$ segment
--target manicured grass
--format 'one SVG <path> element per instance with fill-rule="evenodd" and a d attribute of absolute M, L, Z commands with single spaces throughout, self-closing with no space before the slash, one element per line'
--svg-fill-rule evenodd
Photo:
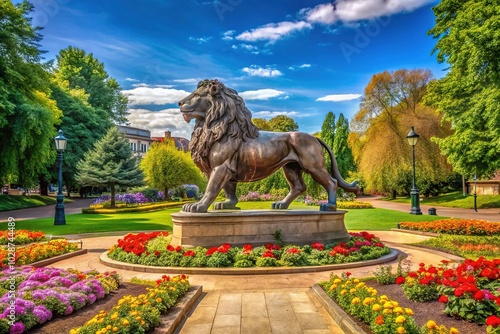
<path fill-rule="evenodd" d="M 5 211 L 14 210 L 31 207 L 35 207 L 47 205 L 52 205 L 56 203 L 56 198 L 52 197 L 36 195 L 24 196 L 20 196 L 8 195 L 0 194 L 0 211 Z"/>
<path fill-rule="evenodd" d="M 432 205 L 448 207 L 460 208 L 469 209 L 473 209 L 474 205 L 474 195 L 469 195 L 463 196 L 462 192 L 456 192 L 427 198 L 421 197 L 421 204 L 426 205 Z M 500 208 L 500 195 L 477 195 L 477 207 L 482 209 L 489 208 Z M 402 203 L 410 203 L 411 201 L 409 197 L 402 197 L 391 200 L 387 199 L 388 201 L 392 201 Z"/>
<path fill-rule="evenodd" d="M 170 214 L 179 211 L 181 208 L 172 208 L 159 211 L 151 212 L 126 213 L 114 214 L 80 214 L 66 215 L 66 225 L 62 225 L 54 226 L 54 217 L 19 221 L 16 221 L 16 229 L 25 229 L 33 231 L 41 231 L 45 233 L 59 236 L 73 234 L 122 231 L 163 230 L 172 231 L 172 222 Z M 7 229 L 7 224 L 1 224 L 1 230 Z"/>
<path fill-rule="evenodd" d="M 414 245 L 447 251 L 465 258 L 475 259 L 475 260 L 482 256 L 488 259 L 492 259 L 497 258 L 500 251 L 500 238 L 497 236 L 473 236 L 451 235 L 442 235 L 417 243 Z"/>
<path fill-rule="evenodd" d="M 77 234 L 97 232 L 126 231 L 155 230 L 165 230 L 172 231 L 172 222 L 170 214 L 178 211 L 182 208 L 178 207 L 152 212 L 120 213 L 116 214 L 75 214 L 66 216 L 66 225 L 53 226 L 54 217 L 29 220 L 16 222 L 16 229 L 26 229 L 34 231 L 41 231 L 47 234 L 60 235 Z M 396 227 L 398 222 L 409 221 L 432 221 L 446 217 L 422 215 L 417 216 L 402 212 L 385 209 L 350 209 L 345 216 L 345 223 L 348 230 L 389 230 Z M 242 202 L 237 205 L 243 210 L 271 209 L 271 202 Z M 289 209 L 319 211 L 319 206 L 309 206 L 302 203 L 294 202 Z M 7 225 L 0 225 L 1 229 L 6 229 Z"/>

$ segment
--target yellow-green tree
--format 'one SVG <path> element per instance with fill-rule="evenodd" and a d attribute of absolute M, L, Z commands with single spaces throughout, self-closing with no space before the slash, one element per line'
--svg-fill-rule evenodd
<path fill-rule="evenodd" d="M 352 130 L 349 136 L 349 142 L 360 174 L 364 180 L 367 191 L 389 193 L 392 197 L 399 193 L 407 193 L 410 187 L 411 171 L 411 148 L 405 138 L 412 125 L 420 136 L 415 148 L 417 181 L 417 185 L 423 193 L 427 195 L 434 192 L 436 187 L 447 180 L 452 175 L 452 170 L 436 144 L 430 139 L 434 137 L 442 138 L 450 134 L 450 124 L 440 122 L 441 118 L 432 108 L 424 106 L 421 102 L 432 74 L 427 70 L 403 70 L 392 72 L 385 72 L 374 75 L 365 90 L 360 109 L 352 122 Z"/>
<path fill-rule="evenodd" d="M 197 184 L 201 188 L 204 184 L 204 180 L 200 171 L 191 158 L 189 154 L 176 148 L 173 140 L 167 140 L 164 142 L 157 142 L 153 143 L 140 163 L 140 167 L 146 177 L 146 181 L 148 186 L 163 190 L 166 197 L 168 198 L 168 191 L 182 184 L 191 183 Z"/>

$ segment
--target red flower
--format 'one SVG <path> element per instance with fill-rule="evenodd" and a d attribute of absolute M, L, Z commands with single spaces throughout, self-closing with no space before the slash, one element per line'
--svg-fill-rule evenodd
<path fill-rule="evenodd" d="M 208 249 L 205 255 L 208 256 L 212 255 L 212 254 L 218 250 L 218 247 L 213 247 L 209 249 Z"/>
<path fill-rule="evenodd" d="M 409 277 L 413 278 L 417 278 L 418 277 L 417 273 L 413 272 L 409 272 L 408 275 Z"/>
<path fill-rule="evenodd" d="M 183 256 L 187 257 L 188 256 L 194 257 L 197 254 L 192 250 L 186 250 L 188 251 L 184 252 Z"/>
<path fill-rule="evenodd" d="M 398 276 L 396 279 L 395 283 L 398 284 L 403 284 L 405 282 L 405 278 L 402 276 Z"/>
<path fill-rule="evenodd" d="M 459 297 L 460 297 L 464 294 L 464 290 L 460 288 L 456 288 L 454 291 L 454 296 Z"/>
<path fill-rule="evenodd" d="M 376 324 L 380 325 L 384 324 L 384 320 L 383 315 L 379 315 L 375 320 Z"/>
<path fill-rule="evenodd" d="M 438 302 L 445 303 L 449 302 L 448 301 L 448 297 L 445 295 L 441 295 L 438 300 Z"/>
<path fill-rule="evenodd" d="M 323 244 L 318 242 L 314 242 L 313 244 L 312 242 L 312 248 L 320 251 L 324 250 L 324 246 Z"/>
<path fill-rule="evenodd" d="M 161 253 L 159 252 L 161 251 L 155 250 L 154 253 L 155 256 L 159 257 Z"/>
<path fill-rule="evenodd" d="M 352 273 L 348 272 L 347 272 L 344 274 L 348 277 L 352 275 Z"/>
<path fill-rule="evenodd" d="M 441 259 L 441 263 L 446 264 L 447 264 L 451 261 L 443 259 L 442 261 Z"/>
<path fill-rule="evenodd" d="M 294 247 L 292 247 L 286 250 L 286 252 L 290 254 L 297 254 L 301 252 L 301 250 Z"/>
<path fill-rule="evenodd" d="M 168 251 L 173 252 L 175 251 L 175 248 L 171 245 L 169 244 L 166 248 Z"/>
<path fill-rule="evenodd" d="M 245 244 L 243 247 L 244 250 L 246 251 L 250 251 L 254 248 L 249 244 Z"/>
<path fill-rule="evenodd" d="M 483 291 L 479 290 L 474 294 L 473 298 L 479 302 L 481 302 L 484 298 L 485 296 Z"/>
<path fill-rule="evenodd" d="M 265 252 L 262 255 L 262 257 L 266 258 L 265 257 L 275 258 L 274 254 L 269 250 Z"/>
<path fill-rule="evenodd" d="M 496 327 L 500 326 L 500 319 L 499 317 L 495 315 L 490 315 L 486 320 L 486 325 L 494 327 Z"/>
<path fill-rule="evenodd" d="M 424 267 L 425 265 L 425 263 L 420 263 L 419 265 L 420 267 Z"/>

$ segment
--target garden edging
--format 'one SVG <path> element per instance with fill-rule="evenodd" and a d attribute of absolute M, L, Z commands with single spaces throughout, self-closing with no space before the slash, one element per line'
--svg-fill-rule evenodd
<path fill-rule="evenodd" d="M 391 231 L 396 232 L 413 234 L 425 236 L 436 237 L 440 235 L 438 233 L 421 231 L 404 229 L 395 228 L 391 228 Z"/>
<path fill-rule="evenodd" d="M 311 288 L 311 289 L 316 299 L 329 314 L 331 317 L 344 333 L 345 334 L 367 334 L 355 321 L 328 296 L 325 292 L 322 287 L 315 283 Z"/>
<path fill-rule="evenodd" d="M 149 266 L 137 264 L 132 264 L 118 261 L 111 259 L 107 256 L 107 251 L 101 254 L 99 259 L 101 264 L 114 268 L 141 272 L 156 273 L 183 274 L 194 275 L 198 274 L 221 275 L 250 275 L 273 274 L 304 273 L 326 271 L 352 268 L 376 265 L 392 261 L 398 258 L 400 251 L 391 248 L 391 252 L 377 259 L 355 262 L 339 264 L 316 266 L 286 267 L 264 267 L 242 268 L 201 268 L 179 267 L 171 267 Z"/>
<path fill-rule="evenodd" d="M 86 249 L 81 249 L 76 251 L 60 255 L 46 259 L 35 262 L 28 264 L 27 265 L 35 267 L 42 267 L 47 266 L 56 262 L 70 258 L 76 256 L 85 254 L 89 251 Z"/>

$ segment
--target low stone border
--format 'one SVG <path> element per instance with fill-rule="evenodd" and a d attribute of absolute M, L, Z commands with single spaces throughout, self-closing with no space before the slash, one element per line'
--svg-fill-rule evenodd
<path fill-rule="evenodd" d="M 194 275 L 198 274 L 215 275 L 250 275 L 273 274 L 305 273 L 336 270 L 376 265 L 392 261 L 398 258 L 400 251 L 390 248 L 392 252 L 377 259 L 368 260 L 361 262 L 355 262 L 339 264 L 316 266 L 286 267 L 263 267 L 241 268 L 201 268 L 179 267 L 165 267 L 149 266 L 137 264 L 131 264 L 118 261 L 111 259 L 107 256 L 107 251 L 101 254 L 100 259 L 101 263 L 113 268 L 140 272 L 155 273 L 184 274 Z"/>
<path fill-rule="evenodd" d="M 329 314 L 336 323 L 342 330 L 346 334 L 367 334 L 353 319 L 328 296 L 321 286 L 314 284 L 311 288 L 313 294 L 317 300 Z"/>
<path fill-rule="evenodd" d="M 49 258 L 28 264 L 27 265 L 35 267 L 43 267 L 54 263 L 63 260 L 76 256 L 84 254 L 85 254 L 89 251 L 86 249 L 81 249 L 76 251 Z"/>
<path fill-rule="evenodd" d="M 418 235 L 436 237 L 440 235 L 438 233 L 421 231 L 411 230 L 405 229 L 391 228 L 391 231 L 396 232 L 412 234 Z"/>
<path fill-rule="evenodd" d="M 202 286 L 191 286 L 187 292 L 176 304 L 173 308 L 168 311 L 167 315 L 161 317 L 161 321 L 159 326 L 154 329 L 154 333 L 163 334 L 173 334 L 184 321 L 202 295 Z"/>

